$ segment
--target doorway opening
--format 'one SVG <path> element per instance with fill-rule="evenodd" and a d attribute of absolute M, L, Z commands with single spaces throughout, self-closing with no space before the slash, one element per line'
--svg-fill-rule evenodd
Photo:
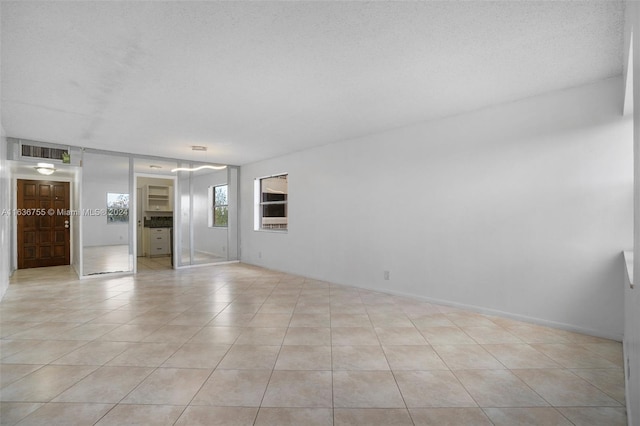
<path fill-rule="evenodd" d="M 173 244 L 174 208 L 174 179 L 144 176 L 136 176 L 136 252 L 137 272 L 173 269 L 174 261 Z"/>

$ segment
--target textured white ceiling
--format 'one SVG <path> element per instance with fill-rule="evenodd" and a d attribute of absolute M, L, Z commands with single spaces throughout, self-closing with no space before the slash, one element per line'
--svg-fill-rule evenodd
<path fill-rule="evenodd" d="M 623 2 L 558 2 L 53 2 L 5 2 L 1 2 L 1 35 L 2 123 L 8 136 L 111 150 L 220 162 L 239 165 L 322 144 L 326 144 L 619 75 L 622 71 Z M 190 145 L 207 145 L 207 154 L 190 152 Z"/>

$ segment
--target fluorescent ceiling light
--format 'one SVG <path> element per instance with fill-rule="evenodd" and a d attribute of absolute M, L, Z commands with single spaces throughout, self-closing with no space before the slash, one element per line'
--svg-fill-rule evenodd
<path fill-rule="evenodd" d="M 225 169 L 228 166 L 220 166 L 206 165 L 205 165 L 193 168 L 181 167 L 172 169 L 171 172 L 182 171 L 188 171 L 192 172 L 197 171 L 204 169 L 221 170 Z"/>

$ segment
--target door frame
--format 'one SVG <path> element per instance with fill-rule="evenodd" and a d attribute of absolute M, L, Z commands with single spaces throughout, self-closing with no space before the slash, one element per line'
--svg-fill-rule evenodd
<path fill-rule="evenodd" d="M 138 213 L 137 209 L 138 201 L 137 197 L 138 179 L 141 178 L 145 178 L 169 180 L 173 180 L 173 213 L 172 217 L 173 225 L 173 239 L 171 251 L 172 261 L 172 269 L 177 269 L 177 262 L 176 258 L 178 237 L 177 239 L 176 228 L 177 216 L 176 206 L 177 188 L 177 175 L 142 173 L 134 172 L 133 185 L 132 193 L 133 197 L 130 201 L 130 218 L 136 218 L 132 221 L 134 226 L 132 234 L 133 254 L 133 273 L 137 274 L 137 232 L 136 228 L 137 224 L 137 217 Z M 144 200 L 142 200 L 142 204 L 144 207 Z"/>
<path fill-rule="evenodd" d="M 17 209 L 18 185 L 18 180 L 42 180 L 43 175 L 36 175 L 21 173 L 12 173 L 11 178 L 11 204 L 10 208 L 13 210 Z M 11 240 L 12 244 L 11 263 L 11 268 L 13 271 L 18 270 L 18 227 L 16 215 L 11 215 Z M 69 190 L 70 210 L 76 210 L 80 207 L 74 205 L 75 189 L 75 179 L 68 177 L 55 177 L 52 175 L 46 180 L 51 181 L 69 183 Z M 74 227 L 70 225 L 70 265 L 78 272 L 79 265 L 74 265 L 74 256 L 75 252 L 78 248 L 74 246 Z M 74 218 L 81 220 L 81 214 Z"/>

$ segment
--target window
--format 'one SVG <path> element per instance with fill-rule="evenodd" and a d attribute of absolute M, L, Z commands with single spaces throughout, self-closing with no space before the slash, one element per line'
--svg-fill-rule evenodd
<path fill-rule="evenodd" d="M 228 227 L 228 185 L 222 185 L 213 187 L 213 202 L 212 209 L 211 226 L 218 227 Z"/>
<path fill-rule="evenodd" d="M 256 220 L 255 229 L 274 230 L 288 230 L 288 174 L 279 175 L 257 179 L 255 184 L 257 202 L 256 211 Z"/>
<path fill-rule="evenodd" d="M 114 223 L 127 223 L 129 219 L 129 194 L 117 193 L 107 193 L 107 223 L 111 224 Z"/>

